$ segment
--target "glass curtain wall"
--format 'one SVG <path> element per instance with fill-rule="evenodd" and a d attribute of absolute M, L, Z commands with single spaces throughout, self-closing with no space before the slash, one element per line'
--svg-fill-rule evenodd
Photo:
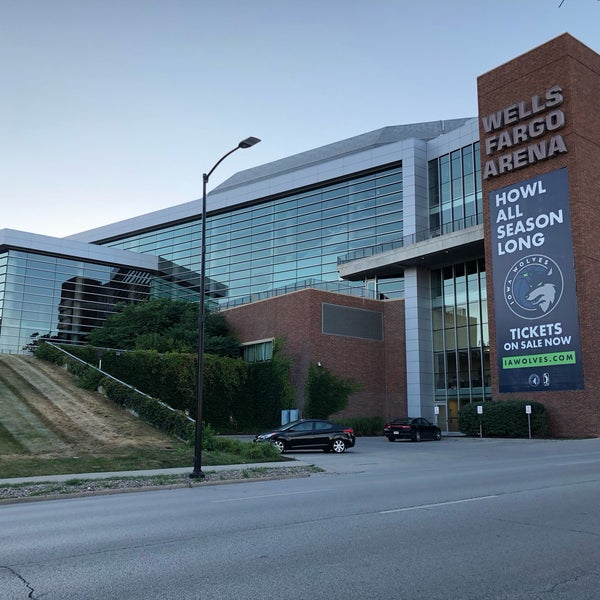
<path fill-rule="evenodd" d="M 162 277 L 154 279 L 152 297 L 163 297 L 179 300 L 197 301 L 199 288 L 200 254 L 201 220 L 196 220 L 191 222 L 175 225 L 170 225 L 163 228 L 138 234 L 104 244 L 108 246 L 130 251 L 155 255 L 164 259 L 158 263 Z"/>
<path fill-rule="evenodd" d="M 489 368 L 489 346 L 484 259 L 464 262 L 433 271 L 431 275 L 433 314 L 433 326 L 436 404 L 439 409 L 439 424 L 449 431 L 458 431 L 458 411 L 465 402 L 479 401 L 490 397 Z M 428 161 L 430 231 L 432 235 L 442 235 L 474 226 L 483 222 L 483 214 L 479 146 L 479 141 Z"/>
<path fill-rule="evenodd" d="M 430 228 L 433 235 L 441 235 L 483 223 L 483 217 L 479 141 L 429 161 L 429 186 Z"/>
<path fill-rule="evenodd" d="M 218 293 L 209 293 L 210 301 L 221 306 L 231 306 L 306 287 L 313 286 L 350 294 L 369 295 L 363 282 L 338 282 L 337 257 L 350 251 L 399 238 L 403 236 L 403 186 L 401 165 L 394 165 L 380 171 L 246 207 L 234 208 L 222 213 L 209 215 L 207 221 L 206 275 Z M 172 264 L 173 274 L 182 268 L 196 274 L 200 268 L 200 222 L 197 220 L 109 242 L 105 245 L 140 252 L 148 252 L 159 256 Z M 384 293 L 389 297 L 400 297 L 403 292 L 403 279 L 382 281 Z M 161 292 L 168 295 L 170 290 L 166 289 Z M 197 294 L 197 286 L 190 290 Z"/>
<path fill-rule="evenodd" d="M 10 250 L 0 255 L 0 352 L 20 353 L 39 336 L 47 336 L 58 341 L 83 342 L 88 332 L 103 323 L 118 302 L 136 302 L 149 297 L 152 285 L 152 275 L 144 271 L 122 267 L 95 264 L 82 261 Z"/>
<path fill-rule="evenodd" d="M 491 399 L 490 365 L 485 262 L 481 259 L 457 264 L 432 271 L 431 278 L 435 381 L 435 403 L 440 409 L 440 424 L 447 427 L 447 431 L 458 431 L 458 411 L 466 403 Z"/>

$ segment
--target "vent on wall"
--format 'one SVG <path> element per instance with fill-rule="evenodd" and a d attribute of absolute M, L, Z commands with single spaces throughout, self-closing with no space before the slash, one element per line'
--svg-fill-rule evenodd
<path fill-rule="evenodd" d="M 343 336 L 374 340 L 383 340 L 383 317 L 382 313 L 374 311 L 324 303 L 322 305 L 322 332 L 326 334 Z"/>

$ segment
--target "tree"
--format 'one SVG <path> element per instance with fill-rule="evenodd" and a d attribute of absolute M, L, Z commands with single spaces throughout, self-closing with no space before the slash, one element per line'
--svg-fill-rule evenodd
<path fill-rule="evenodd" d="M 204 349 L 206 354 L 214 354 L 220 356 L 234 358 L 239 358 L 241 354 L 238 340 L 231 335 L 228 323 L 222 314 L 214 312 L 208 312 L 205 316 L 205 332 Z"/>
<path fill-rule="evenodd" d="M 197 352 L 198 344 L 198 307 L 196 303 L 154 298 L 135 304 L 122 304 L 118 306 L 118 311 L 110 316 L 102 327 L 94 330 L 88 334 L 88 341 L 95 346 L 127 350 L 155 350 L 160 353 L 171 352 Z M 205 320 L 205 352 L 236 358 L 240 356 L 239 343 L 229 333 L 229 327 L 223 316 L 218 313 L 207 313 Z"/>
<path fill-rule="evenodd" d="M 350 379 L 343 379 L 336 376 L 326 368 L 310 363 L 306 387 L 306 401 L 304 407 L 304 416 L 311 418 L 326 419 L 331 415 L 345 409 L 348 403 L 349 396 L 360 389 L 360 385 Z"/>

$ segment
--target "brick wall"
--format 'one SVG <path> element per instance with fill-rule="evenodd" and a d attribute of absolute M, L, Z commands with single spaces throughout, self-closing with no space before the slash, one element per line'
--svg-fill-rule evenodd
<path fill-rule="evenodd" d="M 301 409 L 304 399 L 304 391 L 309 364 L 319 362 L 337 376 L 352 379 L 361 385 L 362 389 L 351 397 L 348 408 L 338 416 L 371 416 L 392 417 L 406 412 L 406 382 L 404 348 L 404 304 L 403 300 L 391 301 L 381 301 L 369 300 L 312 289 L 305 289 L 300 291 L 225 310 L 223 314 L 242 343 L 271 338 L 284 338 L 283 352 L 293 360 L 292 381 L 297 393 L 297 406 Z M 383 313 L 384 341 L 370 340 L 322 333 L 322 303 L 375 311 Z"/>

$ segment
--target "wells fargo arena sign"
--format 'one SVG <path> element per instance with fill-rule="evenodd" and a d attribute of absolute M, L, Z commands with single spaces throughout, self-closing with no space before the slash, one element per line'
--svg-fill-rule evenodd
<path fill-rule="evenodd" d="M 565 126 L 565 114 L 560 108 L 564 100 L 562 87 L 554 86 L 547 89 L 543 95 L 535 95 L 529 99 L 517 102 L 481 118 L 485 135 L 483 147 L 487 157 L 483 169 L 483 179 L 495 177 L 555 156 L 567 152 L 566 144 L 560 132 Z"/>

